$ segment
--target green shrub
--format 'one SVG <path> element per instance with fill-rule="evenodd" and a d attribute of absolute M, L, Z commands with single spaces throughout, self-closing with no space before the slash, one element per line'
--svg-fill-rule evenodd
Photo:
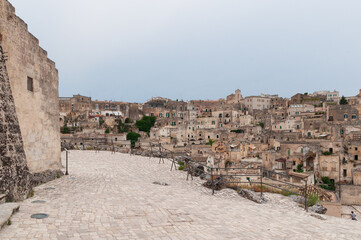
<path fill-rule="evenodd" d="M 178 170 L 184 170 L 185 166 L 184 168 L 184 165 L 182 165 L 178 167 Z"/>
<path fill-rule="evenodd" d="M 322 154 L 327 156 L 328 155 L 332 155 L 332 153 L 328 151 L 323 152 Z"/>
<path fill-rule="evenodd" d="M 210 138 L 208 143 L 205 144 L 208 145 L 213 146 L 211 145 L 215 142 L 211 139 Z"/>
<path fill-rule="evenodd" d="M 312 194 L 310 194 L 307 199 L 307 206 L 310 207 L 318 203 L 319 201 L 319 196 Z"/>
<path fill-rule="evenodd" d="M 110 133 L 110 129 L 108 127 L 105 131 L 105 134 L 109 134 Z"/>
<path fill-rule="evenodd" d="M 125 121 L 125 123 L 132 123 L 132 120 L 130 118 L 126 118 Z"/>
<path fill-rule="evenodd" d="M 336 189 L 334 182 L 333 182 L 327 177 L 323 177 L 321 178 L 322 182 L 324 183 L 318 186 L 320 187 L 327 190 L 333 191 L 337 190 Z"/>
<path fill-rule="evenodd" d="M 329 178 L 330 177 L 321 177 L 322 182 L 325 184 L 331 184 L 331 182 Z"/>
<path fill-rule="evenodd" d="M 297 172 L 301 173 L 304 172 L 303 169 L 303 165 L 302 164 L 298 164 L 297 167 Z"/>
<path fill-rule="evenodd" d="M 226 161 L 225 164 L 225 168 L 230 167 L 232 164 L 232 162 L 230 161 Z"/>
<path fill-rule="evenodd" d="M 105 123 L 105 119 L 104 121 L 101 117 L 99 120 L 99 126 L 100 126 Z"/>
<path fill-rule="evenodd" d="M 62 127 L 61 128 L 61 133 L 65 134 L 69 134 L 70 133 L 70 129 L 65 125 Z"/>
<path fill-rule="evenodd" d="M 183 166 L 184 166 L 184 162 L 182 161 L 178 161 L 178 165 Z"/>
<path fill-rule="evenodd" d="M 284 196 L 296 195 L 293 193 L 288 191 L 282 190 L 281 192 L 280 190 L 280 194 Z"/>

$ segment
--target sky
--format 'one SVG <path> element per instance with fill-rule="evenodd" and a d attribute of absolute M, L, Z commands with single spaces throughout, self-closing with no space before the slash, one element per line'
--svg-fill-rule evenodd
<path fill-rule="evenodd" d="M 224 98 L 239 88 L 244 96 L 257 95 L 261 93 L 278 94 L 283 97 L 290 97 L 296 93 L 313 92 L 319 90 L 339 90 L 341 95 L 355 96 L 361 88 L 361 0 L 164 0 L 9 0 L 16 9 L 16 14 L 28 24 L 29 31 L 39 39 L 41 47 L 47 51 L 49 58 L 56 62 L 59 73 L 59 95 L 63 97 L 79 94 L 92 97 L 92 99 L 134 102 L 143 102 L 158 96 L 182 100 Z"/>

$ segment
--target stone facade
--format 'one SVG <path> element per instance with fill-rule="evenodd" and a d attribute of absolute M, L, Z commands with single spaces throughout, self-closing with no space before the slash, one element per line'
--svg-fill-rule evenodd
<path fill-rule="evenodd" d="M 26 158 L 23 146 L 23 142 L 16 112 L 14 101 L 11 90 L 8 76 L 5 64 L 5 58 L 0 42 L 0 191 L 4 192 L 10 200 L 20 200 L 25 198 L 31 190 L 30 174 L 26 162 Z"/>
<path fill-rule="evenodd" d="M 47 58 L 47 52 L 39 47 L 39 40 L 29 33 L 25 22 L 15 15 L 15 8 L 6 0 L 0 0 L 0 41 L 8 57 L 6 64 L 13 96 L 18 119 L 22 136 L 28 169 L 33 173 L 40 173 L 49 170 L 53 170 L 57 171 L 61 168 L 60 155 L 59 111 L 58 96 L 58 72 L 55 67 L 55 63 Z"/>

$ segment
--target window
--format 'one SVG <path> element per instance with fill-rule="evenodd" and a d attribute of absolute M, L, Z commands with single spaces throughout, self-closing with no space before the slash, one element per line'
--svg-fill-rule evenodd
<path fill-rule="evenodd" d="M 347 177 L 347 169 L 343 169 L 343 177 Z"/>
<path fill-rule="evenodd" d="M 162 113 L 159 113 L 159 117 L 162 117 L 163 116 Z"/>
<path fill-rule="evenodd" d="M 168 113 L 166 113 L 166 117 L 169 118 L 170 114 Z"/>
<path fill-rule="evenodd" d="M 359 148 L 355 147 L 355 151 L 359 150 L 357 149 Z"/>
<path fill-rule="evenodd" d="M 352 119 L 356 119 L 356 115 L 352 115 Z"/>
<path fill-rule="evenodd" d="M 358 160 L 358 155 L 355 155 L 354 158 L 354 160 Z"/>
<path fill-rule="evenodd" d="M 27 77 L 27 89 L 32 92 L 33 92 L 33 79 L 29 77 Z"/>
<path fill-rule="evenodd" d="M 329 152 L 332 153 L 333 153 L 333 148 L 329 148 Z"/>
<path fill-rule="evenodd" d="M 348 115 L 346 114 L 344 114 L 344 119 L 347 119 L 348 117 Z"/>

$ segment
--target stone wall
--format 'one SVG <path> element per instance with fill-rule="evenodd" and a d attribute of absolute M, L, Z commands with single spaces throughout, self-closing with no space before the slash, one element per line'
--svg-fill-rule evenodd
<path fill-rule="evenodd" d="M 31 173 L 40 173 L 50 170 L 57 171 L 61 168 L 60 155 L 60 137 L 58 93 L 58 72 L 55 67 L 55 63 L 47 58 L 47 52 L 39 47 L 39 42 L 28 30 L 25 22 L 15 15 L 15 8 L 6 0 L 0 0 L 0 41 L 8 57 L 6 64 L 9 76 L 11 87 L 19 122 L 28 167 Z M 33 91 L 29 91 L 27 86 L 28 76 L 33 80 Z"/>
<path fill-rule="evenodd" d="M 361 205 L 361 186 L 357 185 L 341 185 L 341 203 L 347 205 Z"/>
<path fill-rule="evenodd" d="M 0 191 L 5 193 L 10 200 L 21 200 L 27 197 L 27 196 L 31 190 L 31 177 L 27 166 L 21 133 L 13 99 L 5 63 L 5 59 L 0 42 Z"/>

